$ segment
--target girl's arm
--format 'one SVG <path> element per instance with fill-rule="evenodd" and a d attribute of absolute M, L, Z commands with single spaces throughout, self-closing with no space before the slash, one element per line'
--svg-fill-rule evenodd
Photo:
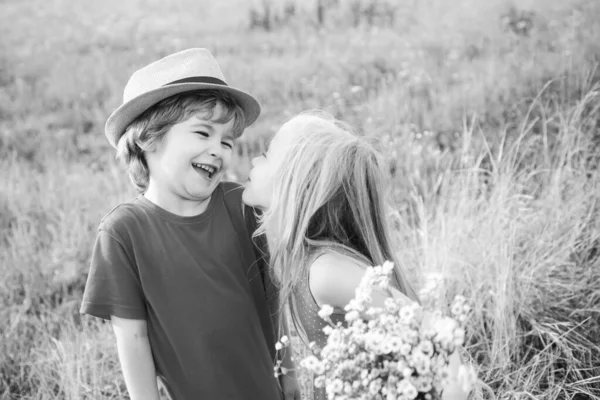
<path fill-rule="evenodd" d="M 159 395 L 156 377 L 155 367 L 147 334 L 147 325 L 145 320 L 127 319 L 111 316 L 111 321 L 116 338 L 119 358 L 129 394 L 132 400 L 159 400 Z"/>
<path fill-rule="evenodd" d="M 449 368 L 450 382 L 444 389 L 442 393 L 442 400 L 467 400 L 469 393 L 464 391 L 461 386 L 458 377 L 458 373 L 459 367 L 463 364 L 458 353 L 461 349 L 456 349 L 450 356 L 449 364 Z"/>
<path fill-rule="evenodd" d="M 459 367 L 463 364 L 459 353 L 464 350 L 460 347 L 457 347 L 454 352 L 450 355 L 448 368 L 449 378 L 449 384 L 444 387 L 442 394 L 442 400 L 465 400 L 468 398 L 469 392 L 465 392 L 462 387 L 459 377 Z M 428 312 L 423 315 L 422 327 L 426 328 L 433 328 L 434 316 Z"/>
<path fill-rule="evenodd" d="M 354 298 L 356 289 L 359 285 L 366 271 L 367 270 L 350 257 L 336 253 L 327 253 L 317 258 L 310 267 L 309 285 L 314 298 L 319 306 L 328 305 L 342 309 Z M 372 299 L 371 306 L 379 308 L 384 307 L 384 303 L 387 297 L 401 298 L 405 298 L 407 304 L 412 303 L 409 298 L 396 289 L 389 287 L 389 293 L 384 293 L 374 289 L 371 295 Z M 360 315 L 364 319 L 370 319 L 365 315 Z"/>

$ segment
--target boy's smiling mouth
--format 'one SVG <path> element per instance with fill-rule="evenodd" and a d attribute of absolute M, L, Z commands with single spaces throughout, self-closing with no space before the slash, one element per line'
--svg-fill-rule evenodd
<path fill-rule="evenodd" d="M 210 164 L 196 163 L 192 163 L 192 166 L 195 170 L 204 175 L 209 179 L 211 179 L 218 170 L 218 167 L 215 166 Z"/>

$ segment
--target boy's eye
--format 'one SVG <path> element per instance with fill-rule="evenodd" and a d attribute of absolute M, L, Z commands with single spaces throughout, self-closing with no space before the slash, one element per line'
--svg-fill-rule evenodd
<path fill-rule="evenodd" d="M 232 149 L 233 148 L 233 144 L 229 142 L 221 142 L 224 146 L 230 148 L 228 149 Z"/>
<path fill-rule="evenodd" d="M 205 137 L 208 137 L 209 135 L 209 134 L 203 131 L 195 131 L 194 133 L 200 134 L 201 135 Z"/>

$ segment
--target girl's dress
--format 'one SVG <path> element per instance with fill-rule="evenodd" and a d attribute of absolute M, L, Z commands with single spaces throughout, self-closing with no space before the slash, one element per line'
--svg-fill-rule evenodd
<path fill-rule="evenodd" d="M 323 328 L 330 325 L 318 315 L 320 308 L 310 290 L 309 281 L 309 275 L 307 275 L 294 291 L 295 311 L 297 313 L 298 321 L 309 343 L 314 342 L 319 349 L 324 347 L 327 342 L 327 335 L 323 332 Z M 334 324 L 338 322 L 345 323 L 345 312 L 341 309 L 334 309 L 331 319 Z M 326 400 L 327 396 L 324 388 L 314 388 L 314 400 Z M 322 251 L 312 256 L 310 260 L 310 265 L 317 258 L 327 251 Z"/>

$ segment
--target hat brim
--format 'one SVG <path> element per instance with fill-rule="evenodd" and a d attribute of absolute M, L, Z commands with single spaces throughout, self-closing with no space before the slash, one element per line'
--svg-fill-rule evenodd
<path fill-rule="evenodd" d="M 144 112 L 154 105 L 163 100 L 174 95 L 192 91 L 211 89 L 222 91 L 231 95 L 243 110 L 246 118 L 246 127 L 254 123 L 260 114 L 261 110 L 260 103 L 251 95 L 238 89 L 223 85 L 208 83 L 182 83 L 165 86 L 147 92 L 123 104 L 110 115 L 105 125 L 105 134 L 112 146 L 116 148 L 119 140 L 124 133 L 126 128 L 138 117 Z"/>

